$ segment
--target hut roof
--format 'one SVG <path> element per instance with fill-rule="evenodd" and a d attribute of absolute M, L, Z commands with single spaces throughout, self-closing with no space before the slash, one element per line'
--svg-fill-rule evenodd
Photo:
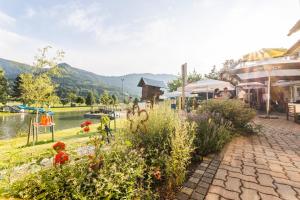
<path fill-rule="evenodd" d="M 164 88 L 166 87 L 165 83 L 162 81 L 155 80 L 151 79 L 145 78 L 142 77 L 139 82 L 138 85 L 139 87 L 143 87 L 145 85 L 151 86 L 155 87 Z"/>

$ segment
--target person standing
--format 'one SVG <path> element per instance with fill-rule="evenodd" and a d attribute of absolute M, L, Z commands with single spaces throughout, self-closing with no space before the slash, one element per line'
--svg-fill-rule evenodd
<path fill-rule="evenodd" d="M 226 100 L 230 99 L 231 97 L 231 93 L 229 92 L 227 87 L 225 87 L 223 92 L 221 94 L 221 99 Z"/>
<path fill-rule="evenodd" d="M 241 89 L 238 94 L 238 99 L 244 102 L 245 102 L 246 91 L 245 93 L 244 89 Z"/>

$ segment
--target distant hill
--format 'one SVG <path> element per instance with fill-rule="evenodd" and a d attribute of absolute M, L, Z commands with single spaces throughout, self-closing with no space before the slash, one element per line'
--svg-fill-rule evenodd
<path fill-rule="evenodd" d="M 59 66 L 62 73 L 62 77 L 53 77 L 53 79 L 59 86 L 60 96 L 64 96 L 64 93 L 71 90 L 75 91 L 80 94 L 84 95 L 88 90 L 92 90 L 100 94 L 105 90 L 107 90 L 118 95 L 121 95 L 122 82 L 121 79 L 124 79 L 124 92 L 136 96 L 141 96 L 141 88 L 137 87 L 138 82 L 142 76 L 143 77 L 161 81 L 163 81 L 166 83 L 177 78 L 177 76 L 169 74 L 157 74 L 145 73 L 129 74 L 122 76 L 106 76 L 100 75 L 84 70 L 73 67 L 66 63 L 60 63 Z M 0 58 L 0 66 L 5 72 L 7 78 L 12 81 L 21 73 L 30 73 L 33 71 L 33 67 L 29 65 L 8 60 Z"/>

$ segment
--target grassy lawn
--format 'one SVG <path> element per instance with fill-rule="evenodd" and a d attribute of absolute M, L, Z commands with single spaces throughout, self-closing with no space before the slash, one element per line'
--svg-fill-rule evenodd
<path fill-rule="evenodd" d="M 59 108 L 51 108 L 50 110 L 54 112 L 54 113 L 57 112 L 55 113 L 62 112 L 66 112 L 81 111 L 90 111 L 91 109 L 91 107 L 61 107 Z"/>
<path fill-rule="evenodd" d="M 10 139 L 4 140 L 0 140 L 0 169 L 16 166 L 21 164 L 30 162 L 32 160 L 38 160 L 46 157 L 50 157 L 54 155 L 54 151 L 52 150 L 52 146 L 55 142 L 51 142 L 51 136 L 50 132 L 45 134 L 39 134 L 39 143 L 34 146 L 31 145 L 26 147 L 27 137 L 21 137 Z M 96 130 L 99 124 L 95 124 L 90 126 L 91 130 L 88 134 L 83 133 L 79 133 L 80 128 L 76 128 L 66 129 L 61 131 L 55 132 L 55 141 L 62 141 L 66 143 L 67 147 L 67 151 L 72 152 L 77 148 L 81 146 L 85 146 L 89 140 L 89 136 L 97 134 Z M 117 122 L 117 128 L 121 128 L 125 121 L 120 118 Z"/>

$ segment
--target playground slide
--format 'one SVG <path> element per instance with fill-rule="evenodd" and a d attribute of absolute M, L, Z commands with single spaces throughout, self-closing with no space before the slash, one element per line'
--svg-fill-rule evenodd
<path fill-rule="evenodd" d="M 44 108 L 28 107 L 30 106 L 22 105 L 18 105 L 20 106 L 16 106 L 20 109 L 34 111 L 38 111 L 40 113 L 46 113 L 46 111 Z M 54 113 L 50 111 L 47 112 L 47 113 L 51 115 L 54 115 Z"/>

